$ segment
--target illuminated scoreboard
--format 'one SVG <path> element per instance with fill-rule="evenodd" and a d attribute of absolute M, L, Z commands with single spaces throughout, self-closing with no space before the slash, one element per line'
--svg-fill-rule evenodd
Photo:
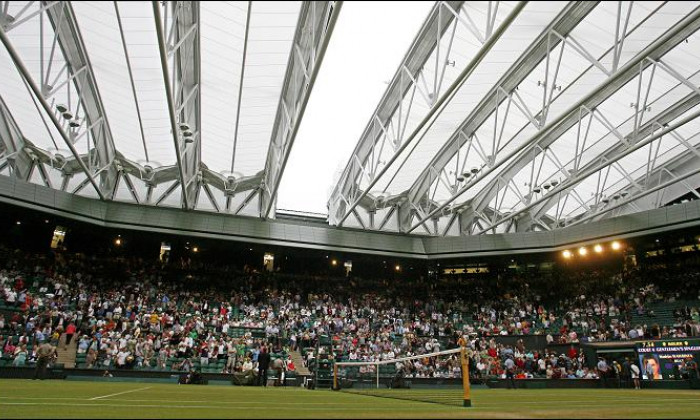
<path fill-rule="evenodd" d="M 692 340 L 679 338 L 679 339 L 660 340 L 637 342 L 636 349 L 639 359 L 640 367 L 645 378 L 656 379 L 680 379 L 678 376 L 683 369 L 684 364 L 688 364 L 692 359 L 696 363 L 700 362 L 700 340 L 696 339 Z"/>

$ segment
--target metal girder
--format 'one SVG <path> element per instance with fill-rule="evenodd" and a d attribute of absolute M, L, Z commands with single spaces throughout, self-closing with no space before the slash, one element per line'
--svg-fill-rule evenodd
<path fill-rule="evenodd" d="M 586 115 L 628 82 L 632 80 L 642 71 L 700 28 L 700 8 L 696 8 L 623 66 L 619 68 L 617 72 L 609 76 L 607 80 L 554 120 L 548 123 L 537 133 L 489 167 L 483 170 L 455 194 L 439 207 L 420 220 L 407 231 L 411 232 L 431 218 L 435 214 L 453 202 L 484 177 L 497 170 L 503 165 L 507 163 L 504 169 L 500 170 L 499 175 L 482 188 L 471 202 L 472 208 L 482 208 L 495 197 L 499 190 L 497 179 L 511 179 L 533 159 L 576 124 L 582 112 Z"/>
<path fill-rule="evenodd" d="M 96 168 L 103 168 L 99 175 L 100 189 L 106 199 L 112 199 L 114 190 L 120 174 L 114 164 L 115 154 L 115 147 L 108 119 L 106 115 L 86 49 L 79 30 L 74 12 L 70 2 L 61 2 L 60 6 L 47 8 L 46 14 L 50 21 L 57 36 L 57 40 L 68 68 L 68 74 L 72 77 L 85 117 L 84 125 L 89 128 L 96 151 Z M 43 85 L 42 90 L 45 95 L 54 87 Z M 51 2 L 43 1 L 41 3 L 45 6 Z M 102 121 L 97 126 L 92 123 Z"/>
<path fill-rule="evenodd" d="M 572 184 L 576 183 L 605 168 L 607 168 L 626 156 L 638 150 L 667 134 L 672 132 L 699 117 L 700 117 L 700 110 L 698 110 L 651 136 L 627 148 L 623 152 L 607 161 L 594 165 L 586 170 L 580 172 L 570 179 L 565 181 L 552 189 L 548 194 L 556 195 Z M 484 233 L 492 229 L 496 226 L 516 217 L 516 213 L 512 213 L 482 229 L 480 233 Z M 527 205 L 517 213 L 523 213 L 545 200 L 546 196 L 544 196 Z M 656 187 L 649 190 L 645 190 L 642 194 L 646 195 L 652 190 L 657 191 Z"/>
<path fill-rule="evenodd" d="M 199 1 L 176 1 L 163 4 L 166 9 L 166 18 L 162 19 L 160 9 L 161 5 L 160 1 L 152 1 L 163 76 L 168 104 L 169 118 L 177 160 L 178 176 L 182 191 L 182 208 L 187 209 L 194 209 L 200 180 L 201 152 L 201 119 L 200 68 Z M 173 45 L 166 44 L 166 37 L 173 40 Z M 168 62 L 169 58 L 173 60 L 172 69 Z M 185 100 L 191 96 L 193 100 Z"/>
<path fill-rule="evenodd" d="M 436 2 L 402 61 L 401 65 L 390 82 L 371 118 L 356 145 L 350 159 L 335 186 L 331 195 L 329 203 L 331 224 L 336 224 L 336 220 L 345 210 L 347 203 L 340 198 L 349 196 L 354 184 L 362 171 L 362 164 L 367 161 L 382 133 L 374 129 L 377 122 L 389 121 L 401 106 L 404 98 L 410 91 L 414 84 L 413 77 L 409 78 L 406 74 L 417 75 L 421 70 L 435 49 L 439 39 L 448 29 L 455 18 L 453 13 L 440 14 L 441 3 L 449 5 L 453 10 L 458 11 L 462 8 L 464 1 L 452 1 L 450 2 Z M 334 201 L 337 208 L 334 212 Z"/>
<path fill-rule="evenodd" d="M 652 120 L 642 125 L 637 131 L 636 136 L 634 132 L 630 133 L 625 136 L 629 143 L 634 143 L 651 135 L 658 129 L 657 125 L 663 126 L 671 122 L 700 103 L 700 95 L 694 94 L 690 94 L 664 111 Z M 627 148 L 626 144 L 622 142 L 617 142 L 600 155 L 600 157 L 591 161 L 579 169 L 585 171 L 601 160 L 607 160 L 621 153 Z M 529 213 L 534 220 L 544 216 L 561 198 L 550 194 L 546 200 L 532 209 Z M 578 184 L 572 184 L 561 192 L 565 194 L 572 190 Z"/>
<path fill-rule="evenodd" d="M 621 200 L 616 203 L 597 210 L 587 212 L 573 222 L 568 224 L 568 226 L 574 226 L 588 221 L 609 213 L 619 208 L 630 204 L 640 199 L 657 192 L 662 192 L 676 184 L 681 183 L 690 178 L 700 175 L 700 165 L 695 164 L 691 166 L 687 173 L 680 175 L 672 175 L 669 180 L 659 184 L 653 187 L 632 195 L 627 198 Z"/>
<path fill-rule="evenodd" d="M 275 202 L 279 185 L 312 89 L 342 5 L 342 1 L 306 1 L 302 5 L 289 59 L 268 150 L 265 167 L 265 177 L 261 187 L 260 199 L 261 209 L 260 217 L 265 218 L 269 216 Z"/>
<path fill-rule="evenodd" d="M 552 40 L 550 33 L 554 31 L 566 37 L 599 3 L 592 1 L 570 2 L 561 12 L 547 27 L 543 32 L 513 64 L 497 83 L 465 119 L 455 132 L 447 141 L 417 178 L 407 194 L 409 202 L 421 201 L 437 179 L 440 173 L 459 151 L 465 143 L 464 136 L 468 137 L 484 124 L 489 117 L 501 103 L 509 99 L 507 95 L 519 86 L 547 55 L 559 45 L 560 39 Z M 405 230 L 409 229 L 410 217 L 401 223 Z"/>
<path fill-rule="evenodd" d="M 652 209 L 662 206 L 664 202 L 672 201 L 678 196 L 689 192 L 700 199 L 700 194 L 697 189 L 700 184 L 700 177 L 695 177 L 693 186 L 687 183 L 687 177 L 680 179 L 676 173 L 689 173 L 700 165 L 700 150 L 689 141 L 676 131 L 671 131 L 666 138 L 677 141 L 685 150 L 659 166 L 655 165 L 657 155 L 652 156 L 651 150 L 646 166 L 646 172 L 633 181 L 624 177 L 621 181 L 627 180 L 629 182 L 620 188 L 616 188 L 609 193 L 607 203 L 597 203 L 586 210 L 585 214 L 576 216 L 580 218 L 592 213 L 597 213 L 604 210 L 610 202 L 629 196 L 634 199 L 635 206 L 639 207 L 639 198 L 645 197 L 637 195 L 649 189 L 654 180 L 659 184 L 667 177 L 671 181 L 676 180 L 676 183 L 669 184 L 668 188 L 660 190 L 655 199 L 647 199 L 640 208 Z M 654 123 L 658 130 L 662 130 L 666 124 Z M 691 138 L 696 138 L 700 135 L 695 133 Z"/>
<path fill-rule="evenodd" d="M 4 27 L 0 26 L 0 40 L 3 44 L 8 52 L 14 64 L 27 84 L 27 85 L 51 121 L 85 174 L 89 183 L 92 185 L 100 199 L 104 200 L 107 198 L 98 184 L 90 168 L 80 159 L 80 155 L 73 144 L 74 133 L 65 131 L 64 124 L 59 121 L 55 111 L 46 99 L 44 86 L 41 87 L 38 85 L 11 42 Z M 56 29 L 60 33 L 62 30 L 62 26 Z M 71 78 L 72 81 L 76 82 L 78 78 Z M 103 182 L 103 186 L 107 186 L 107 182 Z M 59 9 L 65 11 L 65 6 Z"/>
<path fill-rule="evenodd" d="M 341 226 L 344 221 L 387 171 L 419 133 L 423 132 L 416 145 L 424 138 L 424 134 L 430 129 L 447 105 L 488 53 L 498 41 L 524 8 L 527 2 L 519 2 L 502 22 L 497 29 L 490 34 L 489 38 L 484 41 L 481 47 L 452 84 L 432 105 L 427 113 L 417 125 L 410 135 L 401 139 L 401 144 L 396 148 L 395 152 L 386 164 L 377 172 L 372 174 L 372 179 L 365 191 L 360 191 L 356 184 L 355 178 L 348 181 L 341 178 L 342 183 L 356 188 L 359 196 L 350 202 L 345 194 L 338 194 L 340 190 L 336 187 L 329 203 L 330 212 L 329 219 L 330 223 Z M 352 154 L 350 164 L 356 162 L 363 163 L 356 156 Z M 358 170 L 367 171 L 361 165 Z M 415 78 L 411 79 L 416 87 Z M 370 126 L 375 122 L 370 121 Z M 349 204 L 349 208 L 345 207 Z"/>
<path fill-rule="evenodd" d="M 519 218 L 520 225 L 526 225 L 534 221 L 538 221 L 552 206 L 557 205 L 555 228 L 562 225 L 559 215 L 559 208 L 563 212 L 565 205 L 559 205 L 563 195 L 565 204 L 570 192 L 580 204 L 579 208 L 587 205 L 579 196 L 575 189 L 579 182 L 585 179 L 577 176 L 580 171 L 584 172 L 600 163 L 615 162 L 628 154 L 628 148 L 632 145 L 662 129 L 675 119 L 694 107 L 700 102 L 700 91 L 687 79 L 682 76 L 670 66 L 664 64 L 662 69 L 678 80 L 679 85 L 684 85 L 693 91 L 660 113 L 653 119 L 644 124 L 640 124 L 648 107 L 654 106 L 654 102 L 650 103 L 645 98 L 642 105 L 634 104 L 635 112 L 621 126 L 629 122 L 633 123 L 629 133 L 622 137 L 616 127 L 608 126 L 609 132 L 602 138 L 615 133 L 620 140 L 582 168 L 578 166 L 580 156 L 583 152 L 591 121 L 596 118 L 603 122 L 607 120 L 601 115 L 596 115 L 600 111 L 592 110 L 589 116 L 589 126 L 583 128 L 584 122 L 580 112 L 578 133 L 585 132 L 580 152 L 577 141 L 572 170 L 574 176 L 566 180 L 566 188 L 556 195 L 547 192 L 545 200 L 539 200 L 540 204 L 531 208 L 517 210 L 510 215 L 511 219 Z M 637 190 L 642 190 L 646 187 L 641 185 L 638 180 L 632 179 L 630 174 L 619 164 L 606 167 L 608 171 L 613 168 L 629 181 L 629 185 Z M 646 184 L 651 177 L 651 173 L 656 170 L 655 164 L 658 152 L 658 145 L 655 155 L 650 148 L 647 164 L 647 173 L 641 178 Z M 595 206 L 601 205 L 607 176 L 600 187 L 600 173 L 595 195 Z M 646 89 L 647 93 L 651 90 L 654 79 L 653 75 L 661 61 L 652 61 L 653 65 Z M 681 139 L 683 145 L 700 158 L 700 153 L 684 142 L 679 134 L 671 131 L 670 136 Z M 637 85 L 637 96 L 640 100 L 644 96 L 640 70 L 640 81 Z M 531 197 L 520 201 L 525 204 L 530 204 Z M 501 223 L 493 223 L 493 227 Z M 573 162 L 567 162 L 563 167 Z M 664 99 L 662 95 L 658 100 Z M 665 166 L 657 169 L 663 170 Z"/>
<path fill-rule="evenodd" d="M 463 235 L 470 235 L 474 233 L 476 228 L 483 228 L 482 220 L 485 223 L 496 220 L 500 217 L 502 217 L 499 212 L 487 206 L 483 211 L 479 212 L 478 216 L 474 217 L 463 212 L 453 212 L 452 217 L 459 221 L 459 232 Z M 550 230 L 553 223 L 552 219 L 545 215 L 536 223 L 544 230 Z M 513 220 L 513 223 L 506 228 L 504 233 L 513 231 L 518 232 L 522 232 L 523 230 L 518 220 Z M 451 226 L 448 223 L 448 228 L 443 231 L 442 236 L 446 236 L 447 232 Z"/>
<path fill-rule="evenodd" d="M 608 195 L 614 199 L 607 205 L 592 206 L 582 213 L 574 217 L 567 226 L 590 215 L 594 218 L 604 215 L 609 215 L 615 210 L 633 203 L 641 210 L 649 210 L 663 206 L 664 202 L 671 201 L 681 195 L 690 192 L 700 198 L 697 188 L 692 186 L 687 183 L 689 177 L 696 176 L 696 181 L 700 182 L 699 178 L 694 173 L 682 178 L 674 173 L 688 174 L 700 166 L 700 160 L 696 154 L 691 151 L 686 151 L 678 155 L 651 171 L 640 176 L 634 181 L 638 184 L 648 184 L 656 179 L 657 185 L 640 190 L 631 183 L 615 189 L 615 192 Z M 666 188 L 656 189 L 648 194 L 642 194 L 651 189 L 657 187 L 664 182 L 676 180 L 667 184 Z M 682 184 L 675 193 L 667 194 L 669 190 L 678 184 Z M 630 199 L 618 206 L 619 201 L 614 200 Z M 657 198 L 650 197 L 655 191 L 657 194 Z M 640 204 L 639 200 L 646 197 L 647 199 Z M 669 136 L 675 133 L 671 132 Z"/>
<path fill-rule="evenodd" d="M 130 84 L 134 100 L 134 105 L 139 124 L 139 131 L 146 161 L 150 161 L 149 157 L 148 148 L 146 142 L 142 116 L 138 98 L 138 93 L 136 88 L 132 65 L 126 41 L 121 15 L 119 10 L 118 1 L 114 0 L 113 3 L 120 34 L 121 43 L 128 72 Z"/>
<path fill-rule="evenodd" d="M 0 151 L 3 161 L 0 165 L 0 170 L 8 165 L 14 177 L 27 181 L 30 179 L 31 174 L 34 163 L 32 157 L 28 152 L 28 148 L 21 132 L 5 103 L 0 95 Z"/>
<path fill-rule="evenodd" d="M 175 45 L 170 47 L 170 54 L 174 54 L 174 95 L 176 110 L 180 110 L 177 117 L 181 128 L 183 122 L 189 125 L 189 129 L 192 134 L 193 142 L 189 143 L 185 140 L 182 158 L 185 181 L 183 185 L 183 198 L 188 197 L 189 201 L 185 203 L 185 208 L 194 209 L 197 201 L 194 197 L 198 194 L 201 168 L 201 94 L 199 89 L 201 76 L 200 59 L 199 11 L 200 3 L 196 1 L 179 1 L 174 3 L 173 17 L 174 21 L 174 41 Z M 183 134 L 186 138 L 187 130 L 183 129 Z M 192 100 L 186 99 L 194 94 Z"/>

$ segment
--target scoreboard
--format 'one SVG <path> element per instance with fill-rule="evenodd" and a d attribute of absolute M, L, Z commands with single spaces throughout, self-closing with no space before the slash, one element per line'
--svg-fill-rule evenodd
<path fill-rule="evenodd" d="M 639 365 L 646 378 L 647 365 L 651 365 L 653 369 L 653 378 L 648 379 L 677 379 L 674 372 L 678 371 L 683 362 L 692 358 L 696 363 L 700 363 L 700 340 L 696 339 L 692 339 L 676 338 L 677 339 L 646 341 L 638 342 L 636 348 L 639 360 Z"/>

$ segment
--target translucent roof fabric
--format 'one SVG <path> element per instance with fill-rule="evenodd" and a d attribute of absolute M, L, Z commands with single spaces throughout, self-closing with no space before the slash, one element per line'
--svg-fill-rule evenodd
<path fill-rule="evenodd" d="M 247 196 L 249 190 L 260 191 L 263 187 L 261 175 L 267 173 L 266 160 L 285 86 L 295 95 L 299 89 L 286 74 L 316 54 L 328 28 L 335 2 L 304 2 L 294 1 L 158 2 L 137 1 L 9 2 L 0 9 L 0 18 L 10 46 L 0 49 L 0 73 L 4 81 L 0 94 L 7 111 L 29 146 L 40 155 L 38 167 L 56 178 L 53 187 L 97 198 L 95 188 L 84 188 L 114 162 L 120 172 L 113 191 L 102 192 L 113 199 L 179 207 L 185 198 L 177 168 L 185 168 L 198 185 L 191 200 L 196 208 L 219 211 L 245 207 L 259 198 Z M 25 81 L 24 68 L 48 104 L 49 112 Z M 90 175 L 77 163 L 76 154 L 94 157 L 84 158 Z M 30 182 L 47 183 L 33 171 Z M 17 53 L 19 63 L 9 53 L 9 47 Z M 60 127 L 51 122 L 51 114 L 57 117 Z M 62 133 L 76 150 L 70 151 Z M 92 98 L 83 93 L 91 89 Z"/>
<path fill-rule="evenodd" d="M 252 175 L 264 168 L 275 115 L 283 84 L 300 9 L 301 1 L 251 2 L 247 44 L 244 58 L 245 31 L 248 2 L 201 2 L 202 42 L 202 127 L 202 160 L 211 169 L 217 172 L 234 171 L 247 175 Z M 236 121 L 237 102 L 240 101 L 240 115 Z M 242 72 L 244 85 L 240 90 Z M 235 146 L 235 160 L 232 164 Z"/>
<path fill-rule="evenodd" d="M 697 115 L 700 110 L 700 2 L 600 2 L 436 1 L 378 103 L 359 110 L 330 106 L 322 112 L 365 113 L 370 116 L 329 199 L 329 223 L 368 229 L 450 235 L 550 229 L 661 205 L 695 188 L 691 167 L 700 156 Z M 330 33 L 341 2 L 261 1 L 193 2 L 116 1 L 46 2 L 5 2 L 0 10 L 5 48 L 0 48 L 2 128 L 16 137 L 1 139 L 0 172 L 24 177 L 29 181 L 89 197 L 266 217 L 260 209 L 273 206 L 277 187 Z M 15 148 L 33 158 L 25 169 L 11 166 L 8 151 Z M 673 193 L 650 195 L 655 185 L 681 185 Z M 338 75 L 337 84 L 353 75 Z"/>

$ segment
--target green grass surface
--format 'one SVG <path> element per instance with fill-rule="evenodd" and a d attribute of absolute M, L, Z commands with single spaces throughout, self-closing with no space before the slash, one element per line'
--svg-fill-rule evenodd
<path fill-rule="evenodd" d="M 678 390 L 529 390 L 479 389 L 472 392 L 473 408 L 466 408 L 450 405 L 364 395 L 349 392 L 311 391 L 299 388 L 259 388 L 209 385 L 205 386 L 193 386 L 149 383 L 0 380 L 0 418 L 276 418 L 548 418 L 700 418 L 700 391 Z M 457 404 L 462 400 L 460 391 L 414 390 L 382 390 L 382 396 L 438 401 Z"/>

